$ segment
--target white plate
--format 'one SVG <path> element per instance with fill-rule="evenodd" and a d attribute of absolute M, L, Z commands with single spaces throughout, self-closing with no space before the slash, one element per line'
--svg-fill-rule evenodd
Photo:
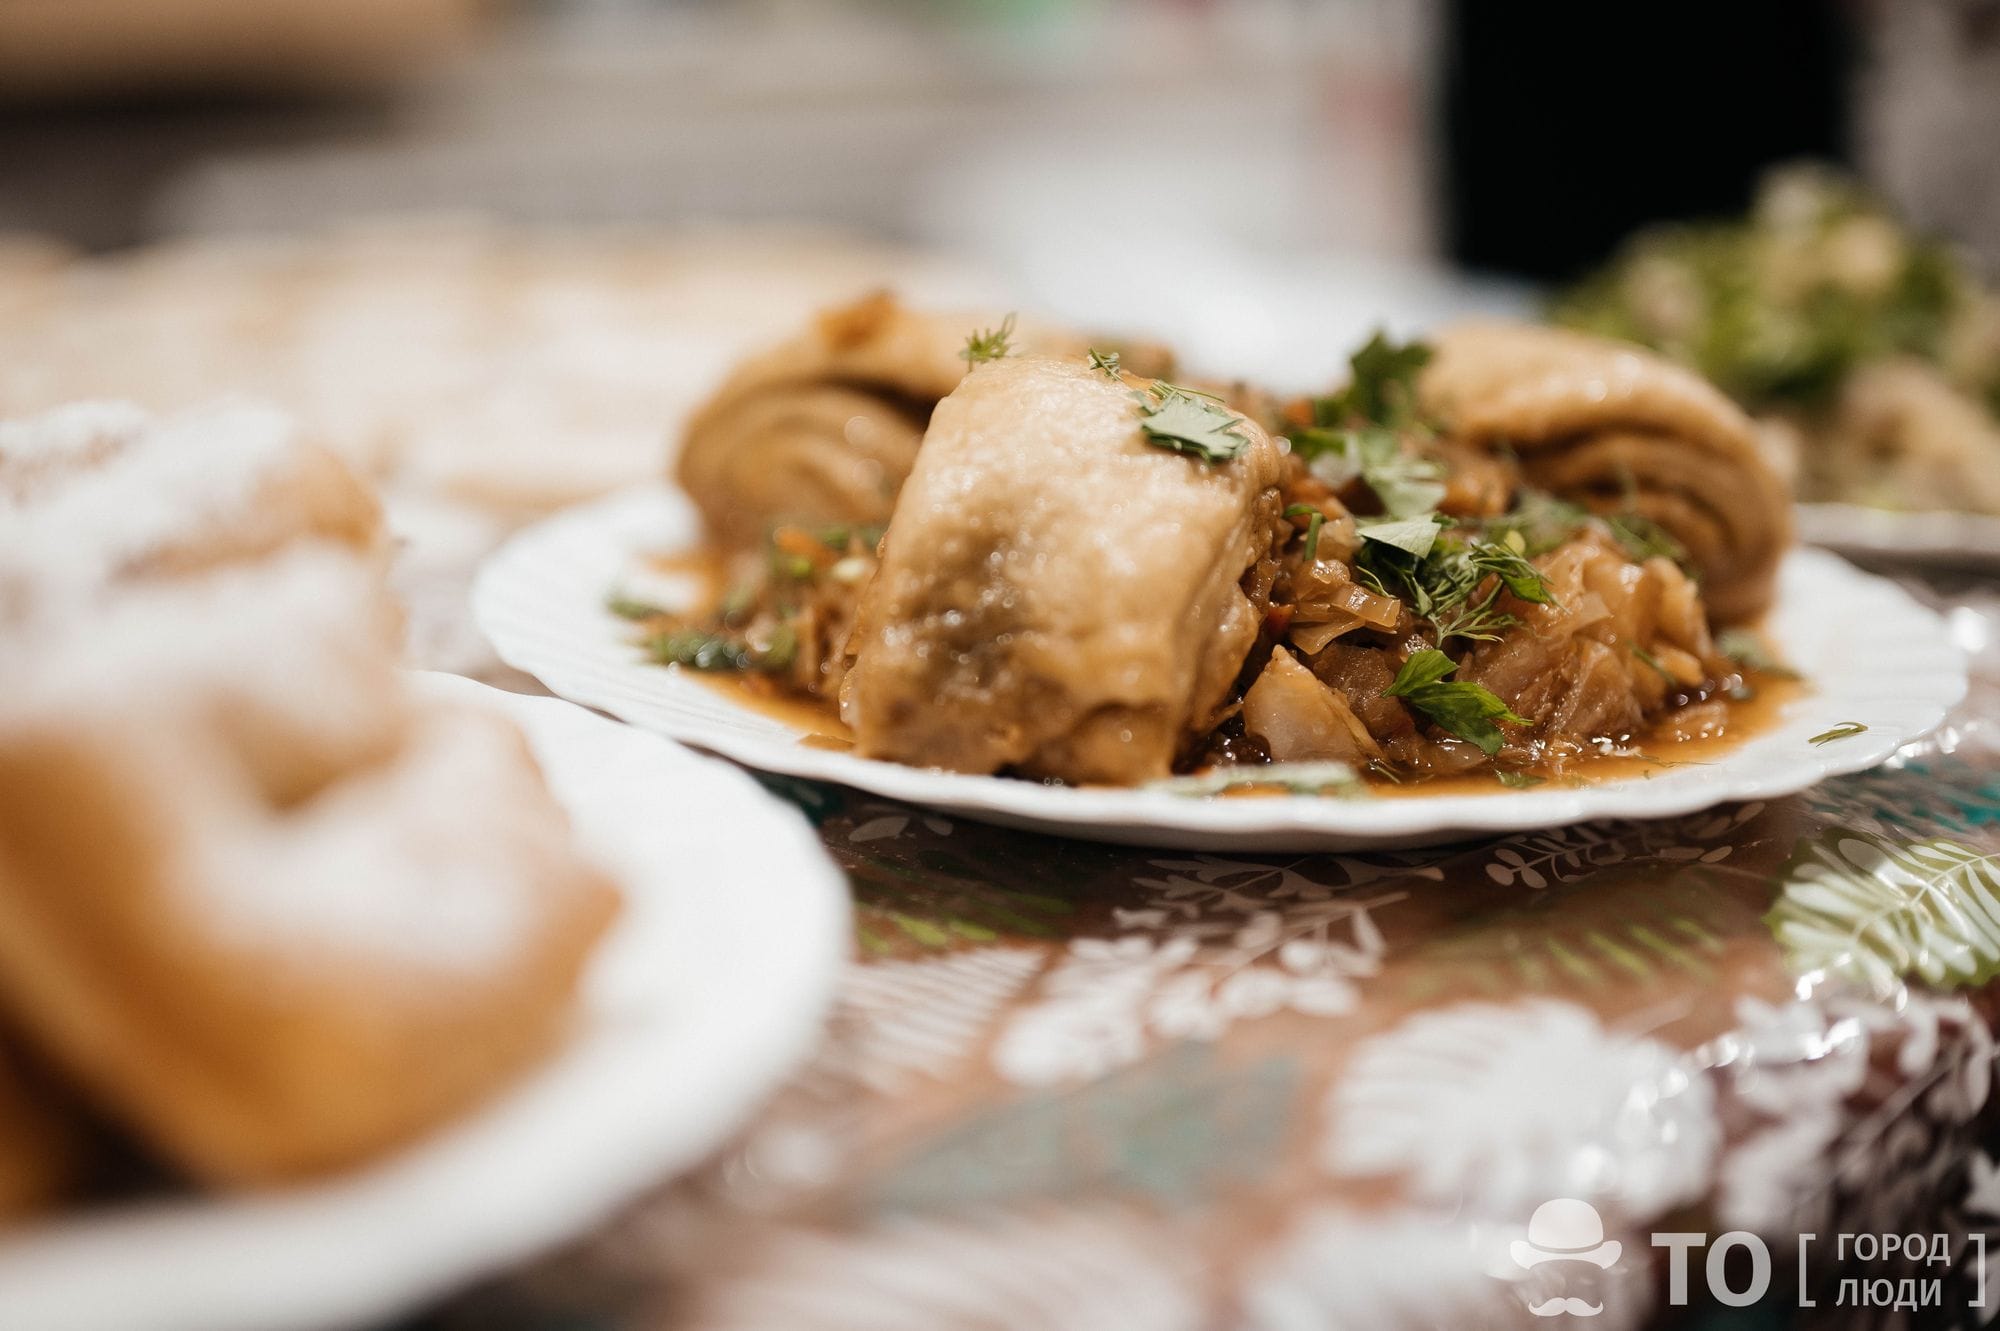
<path fill-rule="evenodd" d="M 1414 846 L 1598 819 L 1672 816 L 1728 801 L 1792 794 L 1830 775 L 1870 768 L 1937 726 L 1966 689 L 1966 663 L 1940 620 L 1890 584 L 1819 551 L 1795 551 L 1783 567 L 1779 603 L 1764 627 L 1784 656 L 1810 677 L 1810 692 L 1788 705 L 1778 723 L 1710 764 L 1666 768 L 1649 779 L 1610 780 L 1591 785 L 1370 800 L 1309 797 L 1203 800 L 1140 789 L 1072 788 L 914 768 L 801 745 L 796 729 L 743 707 L 689 674 L 648 663 L 631 643 L 631 627 L 603 609 L 607 593 L 630 578 L 635 556 L 682 548 L 694 538 L 694 516 L 683 498 L 662 488 L 620 494 L 561 513 L 518 534 L 482 567 L 474 589 L 474 616 L 503 659 L 564 696 L 761 769 L 826 780 L 1000 824 L 1129 844 L 1216 850 L 1345 850 Z M 1865 733 L 1816 747 L 1808 738 L 1846 721 L 1865 724 Z"/>
<path fill-rule="evenodd" d="M 1964 512 L 1903 512 L 1840 503 L 1814 503 L 1797 505 L 1798 531 L 1803 541 L 1854 556 L 1963 568 L 2000 568 L 2000 517 Z"/>
<path fill-rule="evenodd" d="M 802 818 L 737 770 L 557 700 L 510 695 L 453 676 L 425 675 L 423 692 L 443 700 L 495 707 L 521 725 L 584 846 L 625 889 L 625 910 L 590 965 L 579 1032 L 553 1059 L 470 1117 L 394 1157 L 333 1180 L 280 1192 L 184 1199 L 85 1212 L 0 1238 L 0 1327 L 56 1331 L 276 1331 L 371 1324 L 574 1236 L 658 1181 L 718 1148 L 813 1047 L 849 945 L 849 904 L 844 880 Z"/>

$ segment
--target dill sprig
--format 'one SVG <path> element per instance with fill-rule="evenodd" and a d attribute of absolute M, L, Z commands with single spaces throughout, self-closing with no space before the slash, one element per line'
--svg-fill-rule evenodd
<path fill-rule="evenodd" d="M 1554 599 L 1539 571 L 1533 567 L 1515 540 L 1465 539 L 1449 529 L 1438 528 L 1434 515 L 1428 519 L 1413 519 L 1402 523 L 1365 526 L 1359 530 L 1364 539 L 1355 561 L 1357 576 L 1374 591 L 1403 601 L 1417 618 L 1432 624 L 1440 646 L 1452 638 L 1489 642 L 1519 622 L 1518 617 L 1498 606 L 1503 592 L 1529 604 L 1550 604 Z M 1427 520 L 1436 534 L 1428 545 L 1383 538 L 1387 535 L 1397 536 Z"/>
<path fill-rule="evenodd" d="M 978 364 L 999 359 L 1011 354 L 1011 338 L 1015 329 L 1016 315 L 1010 312 L 996 329 L 976 330 L 969 334 L 960 355 L 967 362 L 968 370 Z"/>
<path fill-rule="evenodd" d="M 1568 541 L 1597 522 L 1629 558 L 1638 563 L 1657 556 L 1669 559 L 1691 575 L 1695 573 L 1684 547 L 1659 524 L 1629 508 L 1608 513 L 1596 514 L 1579 505 L 1536 490 L 1523 490 L 1511 512 L 1485 523 L 1489 534 L 1517 533 L 1522 539 L 1525 553 L 1532 558 Z"/>
<path fill-rule="evenodd" d="M 1671 687 L 1679 688 L 1681 684 L 1656 655 L 1635 643 L 1630 648 L 1632 655 L 1659 675 Z"/>
<path fill-rule="evenodd" d="M 1121 353 L 1116 350 L 1101 351 L 1095 348 L 1088 350 L 1089 365 L 1115 381 L 1120 379 L 1122 358 Z"/>

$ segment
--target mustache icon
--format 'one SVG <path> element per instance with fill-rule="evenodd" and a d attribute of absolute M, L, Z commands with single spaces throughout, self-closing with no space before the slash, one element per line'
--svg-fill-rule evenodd
<path fill-rule="evenodd" d="M 1582 1317 L 1596 1316 L 1602 1312 L 1604 1305 L 1591 1303 L 1580 1298 L 1558 1296 L 1537 1304 L 1529 1304 L 1529 1312 L 1538 1317 L 1553 1317 L 1567 1314 Z"/>

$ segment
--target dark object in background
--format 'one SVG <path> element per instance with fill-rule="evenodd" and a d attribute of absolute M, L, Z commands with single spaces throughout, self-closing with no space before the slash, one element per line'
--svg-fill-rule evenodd
<path fill-rule="evenodd" d="M 1570 278 L 1600 261 L 1633 230 L 1653 221 L 1741 213 L 1764 167 L 1802 156 L 1846 161 L 1849 142 L 1847 100 L 1850 35 L 1842 7 L 1810 0 L 1695 0 L 1670 6 L 1583 3 L 1499 4 L 1486 0 L 1448 0 L 1445 12 L 1442 122 L 1445 224 L 1449 257 L 1466 266 L 1543 278 Z"/>

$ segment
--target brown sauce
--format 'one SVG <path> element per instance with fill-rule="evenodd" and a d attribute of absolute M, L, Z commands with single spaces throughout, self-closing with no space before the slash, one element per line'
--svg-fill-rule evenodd
<path fill-rule="evenodd" d="M 830 701 L 783 692 L 761 675 L 688 672 L 689 676 L 728 698 L 733 703 L 802 732 L 799 744 L 810 748 L 845 751 L 853 748 L 852 733 L 840 718 L 836 704 Z"/>
<path fill-rule="evenodd" d="M 1728 720 L 1723 734 L 1698 738 L 1639 738 L 1622 751 L 1574 758 L 1559 772 L 1536 771 L 1543 781 L 1532 788 L 1557 788 L 1614 781 L 1646 779 L 1677 766 L 1716 763 L 1744 741 L 1775 726 L 1788 703 L 1808 691 L 1801 681 L 1758 675 L 1753 697 L 1726 703 Z M 697 674 L 689 675 L 742 707 L 801 731 L 800 745 L 811 748 L 845 752 L 853 749 L 853 738 L 833 702 L 783 693 L 764 677 L 744 674 Z M 1368 777 L 1369 792 L 1376 797 L 1403 798 L 1450 794 L 1505 794 L 1518 788 L 1502 785 L 1489 769 L 1470 775 L 1396 781 Z M 1250 787 L 1229 793 L 1229 797 L 1254 797 L 1285 793 L 1273 788 Z"/>
<path fill-rule="evenodd" d="M 655 573 L 688 579 L 699 589 L 686 605 L 675 607 L 677 613 L 695 616 L 713 613 L 729 584 L 729 557 L 718 548 L 704 544 L 668 553 L 648 555 L 643 561 L 646 568 Z"/>
<path fill-rule="evenodd" d="M 1652 737 L 1642 735 L 1618 752 L 1588 755 L 1570 760 L 1558 773 L 1539 768 L 1531 774 L 1543 779 L 1531 789 L 1555 789 L 1619 781 L 1648 779 L 1680 766 L 1713 764 L 1727 757 L 1738 745 L 1778 724 L 1786 705 L 1809 691 L 1800 680 L 1768 676 L 1755 677 L 1753 697 L 1725 702 L 1728 720 L 1722 734 L 1698 738 Z M 1467 775 L 1415 780 L 1400 784 L 1372 778 L 1367 782 L 1372 795 L 1395 798 L 1444 794 L 1509 794 L 1520 788 L 1503 785 L 1490 770 Z"/>

